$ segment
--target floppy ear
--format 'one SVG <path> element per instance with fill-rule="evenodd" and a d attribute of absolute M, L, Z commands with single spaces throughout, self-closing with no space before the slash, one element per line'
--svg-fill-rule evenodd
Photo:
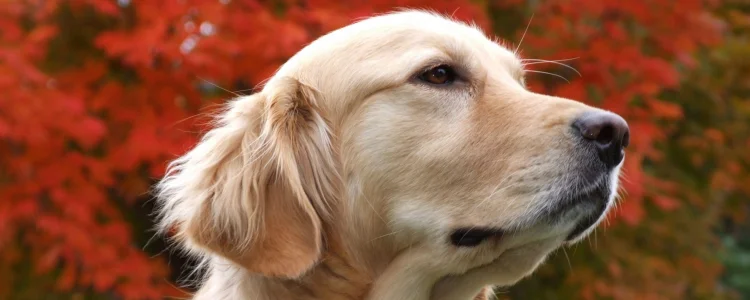
<path fill-rule="evenodd" d="M 166 177 L 157 185 L 162 231 L 176 226 L 176 238 L 186 244 L 189 249 L 217 254 L 244 267 L 249 271 L 271 277 L 295 278 L 305 273 L 320 259 L 323 243 L 323 224 L 329 212 L 329 206 L 338 194 L 338 176 L 327 123 L 316 107 L 316 92 L 291 78 L 276 81 L 257 94 L 234 100 L 218 119 L 218 124 L 202 138 L 196 147 L 170 164 Z"/>

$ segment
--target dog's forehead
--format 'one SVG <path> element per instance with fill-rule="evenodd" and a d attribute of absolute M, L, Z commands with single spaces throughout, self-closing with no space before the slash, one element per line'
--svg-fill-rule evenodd
<path fill-rule="evenodd" d="M 350 99 L 360 99 L 373 92 L 406 82 L 410 76 L 431 64 L 440 63 L 458 64 L 470 72 L 489 75 L 504 82 L 514 82 L 523 68 L 521 62 L 513 52 L 488 38 L 479 28 L 462 23 L 437 14 L 423 11 L 404 11 L 367 18 L 331 32 L 312 42 L 287 61 L 267 84 L 272 87 L 279 78 L 291 77 L 322 92 L 330 99 L 342 99 L 330 103 L 336 111 Z"/>
<path fill-rule="evenodd" d="M 467 24 L 436 13 L 414 10 L 410 10 L 382 15 L 369 18 L 340 29 L 338 38 L 345 39 L 358 36 L 362 37 L 374 34 L 378 35 L 385 33 L 411 35 L 416 38 L 420 35 L 432 37 L 423 41 L 435 43 L 420 45 L 425 47 L 436 46 L 441 43 L 454 43 L 458 41 L 465 41 L 464 45 L 471 45 L 461 50 L 481 50 L 487 54 L 507 60 L 511 63 L 521 62 L 514 52 L 488 38 L 478 26 Z M 420 46 L 411 44 L 409 46 Z"/>
<path fill-rule="evenodd" d="M 372 61 L 381 56 L 386 56 L 390 59 L 405 58 L 414 53 L 420 54 L 441 52 L 455 59 L 463 59 L 474 57 L 502 64 L 509 70 L 521 69 L 521 62 L 514 52 L 490 39 L 477 27 L 453 20 L 441 15 L 425 11 L 410 10 L 381 15 L 364 19 L 326 34 L 307 46 L 291 59 L 287 66 L 303 66 L 313 61 L 317 65 L 325 61 L 333 63 L 343 57 L 353 61 Z"/>

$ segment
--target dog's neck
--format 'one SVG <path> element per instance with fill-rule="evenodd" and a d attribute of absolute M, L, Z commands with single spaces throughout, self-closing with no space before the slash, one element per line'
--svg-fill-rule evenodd
<path fill-rule="evenodd" d="M 348 244 L 346 238 L 347 234 L 336 230 L 347 227 L 335 226 L 326 226 L 326 249 L 320 262 L 309 272 L 300 279 L 291 281 L 288 285 L 293 291 L 295 299 L 321 299 L 344 300 L 360 300 L 365 298 L 374 279 L 375 273 L 363 260 L 358 254 L 363 252 L 359 249 L 353 249 L 352 244 Z"/>
<path fill-rule="evenodd" d="M 209 266 L 209 274 L 203 288 L 193 297 L 197 300 L 212 299 L 252 299 L 256 300 L 291 299 L 317 300 L 321 299 L 342 300 L 364 300 L 374 279 L 374 272 L 356 259 L 343 241 L 339 232 L 328 230 L 326 234 L 326 249 L 320 262 L 299 279 L 268 278 L 258 274 L 252 274 L 241 268 L 218 257 L 212 257 Z"/>
<path fill-rule="evenodd" d="M 324 299 L 331 300 L 363 300 L 367 298 L 380 275 L 398 253 L 381 245 L 387 245 L 388 237 L 377 236 L 379 242 L 373 244 L 373 238 L 362 234 L 362 228 L 354 224 L 327 224 L 325 232 L 326 247 L 318 264 L 300 278 L 294 279 L 271 278 L 248 272 L 237 265 L 229 263 L 218 257 L 213 257 L 209 265 L 210 271 L 209 276 L 203 288 L 195 296 L 195 300 L 212 299 L 243 299 L 264 300 L 287 299 L 316 300 Z M 492 290 L 488 288 L 480 293 L 474 300 L 488 300 Z M 352 237 L 366 238 L 368 242 L 353 239 Z M 341 217 L 336 220 L 353 220 Z"/>

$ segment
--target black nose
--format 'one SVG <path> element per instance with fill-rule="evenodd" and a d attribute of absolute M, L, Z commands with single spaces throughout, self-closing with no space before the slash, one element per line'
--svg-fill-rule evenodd
<path fill-rule="evenodd" d="M 612 168 L 618 165 L 622 160 L 624 156 L 624 148 L 628 146 L 629 142 L 629 128 L 627 123 L 623 118 L 616 114 L 602 111 L 584 113 L 573 122 L 573 126 L 587 142 L 592 144 L 597 150 L 599 158 L 607 167 Z"/>

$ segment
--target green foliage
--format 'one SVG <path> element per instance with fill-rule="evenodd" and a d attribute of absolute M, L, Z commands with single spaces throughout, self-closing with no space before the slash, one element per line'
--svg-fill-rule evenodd
<path fill-rule="evenodd" d="M 731 237 L 725 237 L 723 240 L 723 246 L 724 250 L 721 256 L 722 260 L 726 267 L 723 278 L 723 282 L 728 286 L 732 288 L 740 294 L 745 299 L 750 297 L 750 238 L 746 237 L 742 240 L 738 241 Z"/>

